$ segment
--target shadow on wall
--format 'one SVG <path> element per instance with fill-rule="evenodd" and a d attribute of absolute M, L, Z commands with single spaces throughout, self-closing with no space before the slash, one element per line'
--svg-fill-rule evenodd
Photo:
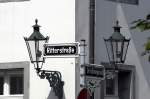
<path fill-rule="evenodd" d="M 54 89 L 52 89 L 49 94 L 48 98 L 46 99 L 59 99 L 55 94 L 53 90 Z M 65 97 L 64 90 L 63 88 L 63 98 L 61 99 L 67 99 Z"/>

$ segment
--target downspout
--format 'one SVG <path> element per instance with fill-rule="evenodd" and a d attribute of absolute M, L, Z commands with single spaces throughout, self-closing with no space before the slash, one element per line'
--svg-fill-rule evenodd
<path fill-rule="evenodd" d="M 89 3 L 89 63 L 94 64 L 94 54 L 95 50 L 94 52 L 95 48 L 95 0 L 90 0 Z"/>

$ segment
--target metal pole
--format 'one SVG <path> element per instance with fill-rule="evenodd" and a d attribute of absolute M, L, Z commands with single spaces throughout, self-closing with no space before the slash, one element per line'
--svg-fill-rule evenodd
<path fill-rule="evenodd" d="M 87 46 L 85 42 L 87 41 L 83 39 L 81 40 L 80 49 L 80 64 L 83 65 L 86 63 L 85 60 L 86 53 L 85 50 L 86 45 Z"/>
<path fill-rule="evenodd" d="M 89 63 L 94 64 L 94 51 L 95 45 L 94 47 L 95 43 L 95 0 L 90 0 L 89 11 L 90 15 L 89 16 L 90 21 L 89 19 Z"/>
<path fill-rule="evenodd" d="M 92 92 L 92 95 L 90 99 L 94 99 L 94 92 Z"/>

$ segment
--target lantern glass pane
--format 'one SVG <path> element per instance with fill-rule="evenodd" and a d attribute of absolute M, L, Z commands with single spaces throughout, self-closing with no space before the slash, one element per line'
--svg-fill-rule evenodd
<path fill-rule="evenodd" d="M 28 50 L 31 62 L 32 62 L 36 61 L 36 56 L 35 52 L 36 54 L 35 49 L 35 41 L 25 41 L 27 42 Z"/>
<path fill-rule="evenodd" d="M 113 52 L 112 52 L 114 56 L 113 62 L 116 62 L 117 60 L 117 54 L 116 56 L 117 53 L 117 48 L 118 50 L 117 46 L 118 48 L 117 43 L 118 42 L 112 41 L 112 44 Z"/>
<path fill-rule="evenodd" d="M 124 63 L 126 56 L 127 51 L 129 43 L 129 40 L 124 40 L 126 41 L 122 40 L 118 40 L 108 39 L 110 40 L 105 40 L 105 44 L 106 46 L 109 59 L 110 62 L 120 63 Z"/>
<path fill-rule="evenodd" d="M 110 40 L 109 42 L 106 42 L 107 49 L 109 57 L 110 62 L 120 63 L 122 60 L 122 58 L 123 46 L 122 47 L 123 42 L 114 40 Z"/>
<path fill-rule="evenodd" d="M 123 47 L 122 60 L 124 63 L 126 56 L 127 52 L 129 43 L 129 41 L 125 41 Z"/>
<path fill-rule="evenodd" d="M 108 57 L 110 62 L 113 62 L 114 57 L 113 52 L 113 48 L 111 40 L 105 40 L 105 44 L 107 49 Z"/>
<path fill-rule="evenodd" d="M 43 46 L 46 42 L 46 40 L 42 40 L 38 41 L 37 56 L 37 61 L 42 62 L 44 62 L 43 54 L 44 48 L 43 50 Z"/>
<path fill-rule="evenodd" d="M 43 54 L 43 46 L 46 40 L 34 41 L 29 41 L 31 40 L 27 41 L 28 46 L 28 50 L 30 57 L 31 62 L 43 62 L 44 61 Z"/>
<path fill-rule="evenodd" d="M 118 41 L 120 42 L 116 42 L 116 51 L 115 56 L 116 54 L 115 61 L 118 63 L 120 63 L 122 59 L 121 60 L 122 56 L 122 41 Z"/>

